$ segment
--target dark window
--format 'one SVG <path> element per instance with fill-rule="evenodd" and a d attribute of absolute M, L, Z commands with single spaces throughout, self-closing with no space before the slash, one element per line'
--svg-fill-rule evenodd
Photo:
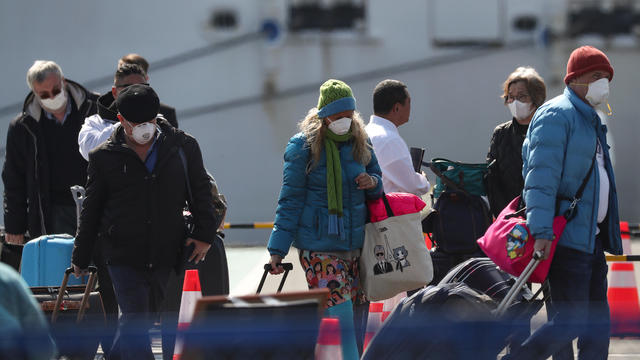
<path fill-rule="evenodd" d="M 213 28 L 217 30 L 229 30 L 235 28 L 238 24 L 236 11 L 228 9 L 219 9 L 221 10 L 216 10 L 212 13 L 209 21 L 209 25 Z"/>
<path fill-rule="evenodd" d="M 308 30 L 323 30 L 327 31 L 336 30 L 344 30 L 355 29 L 357 25 L 363 21 L 365 14 L 363 1 L 350 1 L 346 0 L 336 1 L 326 5 L 322 2 L 317 0 L 311 0 L 307 1 L 289 1 L 289 17 L 288 30 L 294 32 Z"/>

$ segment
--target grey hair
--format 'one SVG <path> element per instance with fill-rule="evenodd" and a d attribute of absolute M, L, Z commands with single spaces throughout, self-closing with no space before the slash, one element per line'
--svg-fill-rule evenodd
<path fill-rule="evenodd" d="M 58 64 L 52 61 L 42 60 L 36 60 L 27 72 L 26 78 L 27 84 L 31 90 L 35 82 L 40 83 L 44 81 L 49 74 L 54 74 L 58 76 L 61 80 L 64 76 L 60 67 Z"/>

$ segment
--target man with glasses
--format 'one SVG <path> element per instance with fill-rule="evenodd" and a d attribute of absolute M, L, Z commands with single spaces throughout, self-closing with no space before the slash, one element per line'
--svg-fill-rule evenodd
<path fill-rule="evenodd" d="M 88 91 L 81 85 L 65 78 L 59 65 L 52 61 L 37 60 L 28 71 L 26 78 L 30 91 L 25 100 L 23 110 L 9 125 L 7 136 L 5 161 L 2 176 L 4 184 L 4 221 L 7 234 L 5 239 L 9 243 L 20 244 L 24 243 L 26 231 L 31 239 L 44 234 L 66 233 L 76 234 L 76 208 L 69 186 L 86 183 L 87 162 L 79 155 L 77 138 L 84 119 L 89 116 L 96 113 L 96 102 L 98 95 Z"/>
<path fill-rule="evenodd" d="M 97 103 L 97 114 L 87 117 L 78 135 L 78 142 L 80 154 L 87 160 L 90 151 L 108 139 L 112 132 L 119 124 L 117 117 L 117 113 L 116 100 L 119 94 L 127 87 L 134 84 L 146 84 L 147 79 L 146 74 L 142 68 L 138 65 L 125 63 L 117 68 L 114 78 L 114 83 L 110 91 L 100 96 Z"/>
<path fill-rule="evenodd" d="M 374 275 L 382 274 L 386 273 L 393 272 L 393 266 L 386 259 L 384 247 L 381 245 L 376 245 L 374 248 L 375 255 L 378 262 L 374 266 Z"/>
<path fill-rule="evenodd" d="M 130 53 L 119 59 L 118 63 L 118 67 L 119 67 L 125 64 L 135 64 L 141 67 L 145 74 L 145 81 L 149 83 L 149 78 L 148 74 L 149 70 L 149 64 L 147 60 L 139 54 L 134 53 Z M 175 108 L 174 108 L 161 102 L 160 103 L 158 112 L 163 115 L 163 116 L 170 124 L 176 128 L 178 128 L 178 123 Z"/>

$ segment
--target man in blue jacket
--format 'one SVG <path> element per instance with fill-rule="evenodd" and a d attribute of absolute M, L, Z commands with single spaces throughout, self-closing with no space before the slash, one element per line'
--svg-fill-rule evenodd
<path fill-rule="evenodd" d="M 544 251 L 544 257 L 548 258 L 554 236 L 552 227 L 553 217 L 566 212 L 584 181 L 585 183 L 581 198 L 576 204 L 574 215 L 567 224 L 558 242 L 548 276 L 551 288 L 552 301 L 556 304 L 557 312 L 553 319 L 536 331 L 511 358 L 518 359 L 545 359 L 578 336 L 579 358 L 606 359 L 608 355 L 609 337 L 609 308 L 607 300 L 607 266 L 604 253 L 621 254 L 622 250 L 615 183 L 606 137 L 606 130 L 595 108 L 608 109 L 609 83 L 612 79 L 614 71 L 606 55 L 595 47 L 583 46 L 573 51 L 568 62 L 564 93 L 547 102 L 538 109 L 531 122 L 522 148 L 524 185 L 523 195 L 526 205 L 527 224 L 535 240 L 535 249 Z"/>

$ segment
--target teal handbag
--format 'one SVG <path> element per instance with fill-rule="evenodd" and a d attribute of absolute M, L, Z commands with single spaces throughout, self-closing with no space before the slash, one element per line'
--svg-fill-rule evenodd
<path fill-rule="evenodd" d="M 478 164 L 473 164 L 457 162 L 442 158 L 433 158 L 430 164 L 430 168 L 437 174 L 436 184 L 434 188 L 434 198 L 438 198 L 443 191 L 452 186 L 445 184 L 450 181 L 460 189 L 472 195 L 482 196 L 486 195 L 484 180 L 485 175 L 488 171 L 488 164 L 484 163 Z M 441 176 L 446 177 L 448 181 L 443 180 Z M 452 190 L 459 190 L 457 189 L 449 189 Z"/>

